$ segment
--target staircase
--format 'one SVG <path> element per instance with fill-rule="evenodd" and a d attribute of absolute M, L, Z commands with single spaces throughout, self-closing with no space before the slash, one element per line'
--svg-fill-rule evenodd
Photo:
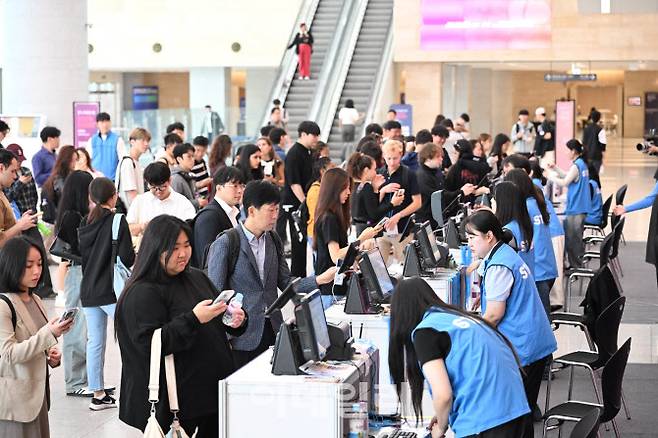
<path fill-rule="evenodd" d="M 330 146 L 331 156 L 334 161 L 339 161 L 348 157 L 343 157 L 345 145 L 342 141 L 338 118 L 338 113 L 348 99 L 353 99 L 355 108 L 361 113 L 365 113 L 370 106 L 376 77 L 383 59 L 387 37 L 392 27 L 393 0 L 369 0 L 355 49 L 344 85 L 331 130 L 328 137 L 328 142 Z M 354 145 L 359 139 L 364 127 L 357 126 Z"/>
<path fill-rule="evenodd" d="M 311 80 L 299 80 L 297 71 L 290 84 L 289 90 L 283 106 L 287 110 L 288 118 L 287 132 L 292 139 L 297 139 L 297 128 L 300 123 L 308 118 L 309 111 L 315 94 L 319 75 L 324 63 L 327 50 L 332 40 L 343 5 L 343 0 L 320 0 L 309 29 L 314 39 L 313 52 L 311 58 Z"/>

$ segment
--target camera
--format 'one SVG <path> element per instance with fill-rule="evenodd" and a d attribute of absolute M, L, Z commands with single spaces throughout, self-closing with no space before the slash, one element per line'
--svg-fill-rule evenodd
<path fill-rule="evenodd" d="M 636 145 L 636 149 L 640 152 L 644 153 L 648 153 L 651 147 L 656 145 L 658 142 L 658 134 L 655 129 L 650 130 L 648 135 L 645 136 L 643 142 Z"/>

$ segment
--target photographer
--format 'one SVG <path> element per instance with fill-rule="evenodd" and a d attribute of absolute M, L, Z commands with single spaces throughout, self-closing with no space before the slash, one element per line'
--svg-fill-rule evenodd
<path fill-rule="evenodd" d="M 657 283 L 658 281 L 658 237 L 656 231 L 658 227 L 658 169 L 654 175 L 656 183 L 650 193 L 644 198 L 636 202 L 626 206 L 618 205 L 614 208 L 613 213 L 618 216 L 647 208 L 651 205 L 651 215 L 648 232 L 646 254 L 646 262 L 652 264 L 656 267 Z M 658 147 L 649 145 L 649 153 L 658 153 Z"/>

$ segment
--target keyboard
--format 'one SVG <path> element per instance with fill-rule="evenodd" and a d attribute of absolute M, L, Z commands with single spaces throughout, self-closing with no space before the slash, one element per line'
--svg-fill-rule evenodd
<path fill-rule="evenodd" d="M 417 438 L 417 434 L 414 432 L 408 431 L 404 431 L 400 429 L 395 429 L 392 433 L 388 435 L 388 438 Z"/>

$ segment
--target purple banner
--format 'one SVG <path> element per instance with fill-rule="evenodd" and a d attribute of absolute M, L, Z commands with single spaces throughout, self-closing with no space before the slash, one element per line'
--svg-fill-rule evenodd
<path fill-rule="evenodd" d="M 74 144 L 75 148 L 82 147 L 88 148 L 89 144 L 89 140 L 97 130 L 96 120 L 96 116 L 100 111 L 100 102 L 73 102 L 73 112 Z"/>

